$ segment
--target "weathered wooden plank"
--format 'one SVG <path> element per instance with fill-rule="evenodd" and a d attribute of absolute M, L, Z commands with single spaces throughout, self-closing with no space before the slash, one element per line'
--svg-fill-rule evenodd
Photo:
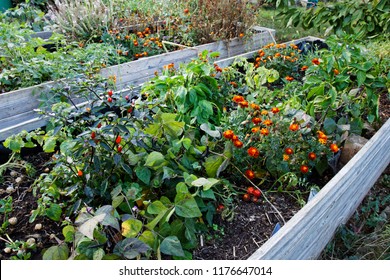
<path fill-rule="evenodd" d="M 39 85 L 21 89 L 1 94 L 0 95 L 0 121 L 6 118 L 29 111 L 37 108 L 39 104 L 37 97 L 40 93 L 50 87 L 56 84 L 53 82 L 47 82 Z M 0 122 L 0 128 L 2 128 L 2 122 Z"/>
<path fill-rule="evenodd" d="M 138 60 L 123 64 L 106 68 L 101 70 L 102 76 L 106 77 L 114 75 L 117 77 L 117 86 L 121 86 L 127 84 L 137 84 L 154 75 L 155 70 L 160 70 L 163 66 L 173 62 L 174 63 L 183 63 L 187 62 L 196 57 L 198 53 L 196 49 L 185 49 L 172 52 L 162 54 L 146 58 L 143 58 Z"/>
<path fill-rule="evenodd" d="M 11 136 L 24 130 L 29 131 L 31 131 L 44 126 L 48 123 L 46 118 L 40 118 L 38 117 L 36 118 L 29 119 L 23 122 L 19 122 L 16 124 L 12 126 L 4 128 L 5 129 L 0 129 L 0 141 L 2 141 Z"/>
<path fill-rule="evenodd" d="M 42 32 L 37 32 L 30 35 L 31 38 L 36 38 L 38 37 L 45 40 L 49 39 L 53 34 L 53 31 L 40 31 Z"/>
<path fill-rule="evenodd" d="M 368 142 L 336 175 L 322 190 L 273 236 L 248 259 L 252 260 L 259 259 L 316 259 L 331 239 L 339 226 L 346 223 L 384 170 L 390 164 L 390 119 L 382 127 Z"/>
<path fill-rule="evenodd" d="M 198 54 L 205 50 L 212 51 L 216 51 L 220 52 L 220 59 L 226 58 L 232 55 L 236 55 L 244 51 L 256 49 L 269 42 L 270 42 L 275 31 L 271 29 L 259 27 L 256 27 L 256 32 L 260 32 L 253 35 L 252 39 L 245 40 L 237 38 L 227 42 L 223 41 L 202 45 L 173 52 L 163 54 L 111 67 L 102 70 L 102 75 L 106 77 L 113 75 L 117 75 L 117 85 L 120 86 L 141 83 L 154 76 L 154 72 L 161 70 L 163 66 L 172 63 L 185 63 L 198 56 Z"/>

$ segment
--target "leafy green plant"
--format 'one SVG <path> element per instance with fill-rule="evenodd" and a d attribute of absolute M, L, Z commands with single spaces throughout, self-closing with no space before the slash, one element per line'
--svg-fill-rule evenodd
<path fill-rule="evenodd" d="M 340 1 L 332 3 L 323 3 L 319 2 L 317 8 L 304 10 L 291 6 L 280 13 L 284 18 L 287 25 L 300 26 L 304 28 L 310 28 L 315 27 L 319 28 L 327 24 L 329 27 L 326 32 L 334 31 L 335 33 L 341 35 L 344 31 L 348 34 L 355 34 L 360 36 L 360 38 L 373 37 L 383 34 L 389 34 L 390 28 L 390 21 L 388 17 L 390 10 L 390 5 L 388 1 L 384 0 L 367 1 L 363 0 L 357 1 L 352 0 Z"/>
<path fill-rule="evenodd" d="M 305 65 L 310 65 L 306 72 L 302 89 L 306 96 L 306 111 L 312 115 L 321 114 L 321 120 L 325 120 L 325 118 L 335 118 L 339 125 L 351 124 L 351 132 L 360 134 L 365 121 L 372 123 L 379 120 L 378 107 L 378 101 L 380 93 L 386 87 L 387 75 L 385 66 L 379 62 L 375 63 L 373 58 L 366 56 L 361 48 L 357 45 L 349 45 L 346 40 L 341 42 L 337 39 L 332 37 L 327 40 L 330 50 L 322 50 L 317 57 L 308 56 L 309 62 Z"/>
<path fill-rule="evenodd" d="M 23 28 L 18 24 L 14 23 L 8 24 L 4 23 L 0 23 L 0 32 L 1 36 L 0 43 L 1 49 L 0 70 L 0 91 L 3 92 L 34 85 L 53 80 L 79 75 L 80 73 L 87 74 L 94 74 L 104 67 L 120 63 L 128 60 L 124 57 L 118 55 L 116 47 L 109 44 L 90 44 L 83 49 L 76 44 L 67 45 L 62 35 L 55 34 L 47 41 L 37 38 L 31 38 L 32 31 Z M 46 44 L 51 44 L 55 46 L 56 50 L 52 52 L 46 49 Z"/>
<path fill-rule="evenodd" d="M 235 147 L 233 154 L 233 162 L 239 166 L 247 166 L 249 170 L 253 171 L 253 175 L 249 175 L 250 179 L 258 178 L 264 182 L 267 178 L 267 173 L 273 177 L 278 178 L 283 175 L 291 172 L 299 176 L 309 174 L 315 167 L 321 174 L 327 166 L 327 158 L 333 154 L 330 149 L 334 152 L 338 152 L 338 146 L 329 142 L 328 137 L 321 131 L 317 133 L 313 130 L 315 123 L 309 116 L 301 112 L 286 112 L 285 117 L 279 113 L 279 108 L 275 107 L 267 110 L 254 103 L 249 106 L 247 101 L 241 96 L 234 96 L 233 101 L 238 104 L 238 108 L 231 110 L 227 123 L 231 129 L 225 130 L 224 134 L 224 138 L 232 142 Z"/>
<path fill-rule="evenodd" d="M 91 81 L 80 79 L 74 84 L 53 88 L 48 99 L 43 94 L 42 99 L 44 105 L 42 111 L 50 110 L 51 119 L 46 132 L 38 131 L 12 138 L 6 141 L 16 149 L 35 141 L 44 146 L 44 151 L 51 152 L 56 151 L 52 158 L 52 167 L 49 173 L 44 173 L 34 184 L 34 194 L 39 194 L 38 207 L 31 215 L 30 223 L 39 215 L 44 215 L 55 221 L 61 221 L 64 216 L 84 215 L 75 220 L 77 228 L 88 240 L 86 244 L 94 244 L 109 243 L 95 236 L 95 229 L 102 234 L 107 234 L 107 226 L 121 232 L 123 239 L 111 241 L 115 244 L 114 253 L 122 258 L 133 258 L 139 255 L 125 251 L 132 246 L 140 246 L 143 253 L 148 252 L 160 258 L 159 254 L 171 255 L 180 258 L 190 258 L 189 250 L 197 245 L 196 233 L 205 226 L 199 220 L 204 214 L 207 222 L 212 223 L 212 216 L 216 213 L 215 202 L 223 199 L 225 191 L 218 188 L 229 183 L 204 176 L 200 162 L 207 147 L 195 137 L 201 134 L 198 128 L 189 126 L 181 120 L 179 114 L 165 112 L 154 105 L 154 101 L 147 103 L 142 95 L 138 97 L 131 94 L 124 96 L 111 90 L 106 82 L 94 80 Z M 113 224 L 108 225 L 96 216 L 99 210 L 94 214 L 88 209 L 101 209 L 101 205 L 111 205 L 110 215 L 115 213 L 115 219 L 124 214 L 120 228 Z M 52 258 L 52 254 L 66 257 L 65 249 L 59 245 L 50 250 L 44 258 Z M 94 253 L 83 251 L 80 241 L 72 245 L 80 251 L 80 258 L 95 258 Z M 85 98 L 88 107 L 79 107 L 72 102 L 73 98 Z M 91 226 L 88 231 L 83 230 L 87 225 Z M 86 213 L 81 209 L 86 204 Z M 129 220 L 128 215 L 135 216 Z M 100 210 L 107 214 L 106 210 Z"/>
<path fill-rule="evenodd" d="M 147 97 L 148 102 L 154 101 L 164 112 L 173 111 L 177 112 L 180 120 L 192 125 L 195 124 L 201 125 L 207 123 L 218 125 L 223 103 L 222 95 L 218 87 L 218 82 L 214 76 L 216 72 L 214 66 L 208 62 L 209 53 L 206 51 L 202 53 L 200 58 L 180 67 L 179 69 L 175 69 L 173 64 L 167 65 L 165 71 L 144 85 L 142 90 L 142 94 Z M 217 57 L 218 53 L 210 53 L 210 59 Z"/>
<path fill-rule="evenodd" d="M 11 22 L 16 21 L 24 24 L 29 27 L 36 32 L 43 31 L 48 24 L 44 17 L 45 13 L 31 4 L 26 2 L 27 3 L 20 3 L 17 7 L 9 9 L 3 14 L 2 19 L 3 22 Z"/>
<path fill-rule="evenodd" d="M 12 260 L 27 260 L 31 258 L 31 251 L 37 250 L 36 249 L 36 242 L 35 238 L 30 238 L 25 241 L 13 240 L 6 234 L 7 239 L 0 238 L 5 242 L 6 246 L 4 250 L 4 253 L 13 255 L 9 258 Z"/>
<path fill-rule="evenodd" d="M 9 196 L 3 199 L 0 199 L 0 212 L 3 216 L 3 219 L 2 224 L 0 229 L 0 233 L 2 234 L 7 231 L 6 230 L 9 225 L 8 218 L 8 214 L 12 212 L 12 196 Z"/>

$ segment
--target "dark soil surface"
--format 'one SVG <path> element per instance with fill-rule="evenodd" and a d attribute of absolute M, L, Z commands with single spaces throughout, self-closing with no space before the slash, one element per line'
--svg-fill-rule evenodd
<path fill-rule="evenodd" d="M 220 219 L 216 221 L 219 229 L 213 232 L 211 239 L 205 242 L 194 254 L 194 259 L 203 260 L 207 259 L 210 260 L 242 260 L 246 259 L 252 254 L 264 243 L 269 239 L 277 223 L 283 224 L 277 212 L 266 202 L 257 203 L 240 201 L 234 210 L 235 215 L 233 221 L 228 222 Z M 270 198 L 273 202 L 273 204 L 282 214 L 286 221 L 290 219 L 300 208 L 298 204 L 291 197 L 279 195 Z"/>
<path fill-rule="evenodd" d="M 0 213 L 0 224 L 12 217 L 17 218 L 17 224 L 8 226 L 5 232 L 8 236 L 1 234 L 0 247 L 0 259 L 8 259 L 10 255 L 6 255 L 3 251 L 5 247 L 5 242 L 10 241 L 25 241 L 29 238 L 33 238 L 36 240 L 37 248 L 32 254 L 32 259 L 42 259 L 40 252 L 44 249 L 56 244 L 55 238 L 51 234 L 57 235 L 61 233 L 60 223 L 57 223 L 47 218 L 38 216 L 34 223 L 29 223 L 30 213 L 37 208 L 37 199 L 33 194 L 31 185 L 33 184 L 35 178 L 29 177 L 23 169 L 13 168 L 11 173 L 9 169 L 4 175 L 0 184 L 0 199 L 4 199 L 12 195 L 12 212 L 5 215 Z M 36 170 L 36 174 L 42 173 L 46 167 L 44 166 L 49 160 L 51 155 L 44 153 L 36 153 L 38 154 L 26 155 L 21 159 L 33 165 Z M 15 191 L 9 195 L 5 190 L 10 186 L 14 187 Z M 39 230 L 35 229 L 36 224 L 41 224 L 42 228 Z"/>

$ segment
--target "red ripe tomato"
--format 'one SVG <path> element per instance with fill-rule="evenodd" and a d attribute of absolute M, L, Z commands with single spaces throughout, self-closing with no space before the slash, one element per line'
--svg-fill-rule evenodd
<path fill-rule="evenodd" d="M 302 173 L 307 173 L 309 171 L 309 167 L 306 165 L 301 165 L 300 170 Z"/>
<path fill-rule="evenodd" d="M 255 178 L 255 173 L 251 170 L 247 170 L 246 169 L 245 176 L 251 180 Z"/>
<path fill-rule="evenodd" d="M 316 158 L 316 154 L 314 152 L 310 152 L 308 155 L 308 158 L 311 160 L 315 160 Z"/>
<path fill-rule="evenodd" d="M 257 203 L 258 202 L 258 198 L 254 196 L 251 198 L 252 202 Z"/>
<path fill-rule="evenodd" d="M 220 204 L 218 205 L 216 210 L 218 211 L 216 212 L 220 212 L 219 213 L 223 211 L 225 207 L 223 204 Z"/>
<path fill-rule="evenodd" d="M 244 200 L 242 201 L 247 201 L 245 202 L 250 201 L 250 195 L 246 193 L 247 194 L 244 194 L 242 198 Z"/>
<path fill-rule="evenodd" d="M 286 147 L 285 152 L 287 155 L 292 155 L 293 153 L 293 149 L 291 148 L 287 148 Z"/>
<path fill-rule="evenodd" d="M 95 139 L 96 135 L 95 131 L 94 133 L 93 131 L 91 134 L 91 139 Z"/>
<path fill-rule="evenodd" d="M 123 146 L 118 146 L 118 148 L 117 149 L 119 153 L 121 152 L 123 148 L 121 147 Z"/>
<path fill-rule="evenodd" d="M 118 135 L 115 141 L 117 143 L 115 144 L 120 144 L 121 140 L 122 140 L 121 136 Z"/>
<path fill-rule="evenodd" d="M 260 198 L 261 196 L 261 191 L 259 189 L 255 189 L 253 192 L 253 196 L 257 198 Z"/>
<path fill-rule="evenodd" d="M 110 104 L 113 100 L 110 96 L 107 100 Z"/>
<path fill-rule="evenodd" d="M 339 150 L 338 146 L 337 145 L 337 144 L 332 143 L 330 146 L 330 148 L 333 153 L 337 153 Z"/>
<path fill-rule="evenodd" d="M 248 187 L 247 190 L 247 194 L 248 194 L 252 195 L 255 189 L 252 187 Z"/>
<path fill-rule="evenodd" d="M 107 93 L 110 97 L 113 95 L 113 91 L 112 90 L 108 90 Z"/>

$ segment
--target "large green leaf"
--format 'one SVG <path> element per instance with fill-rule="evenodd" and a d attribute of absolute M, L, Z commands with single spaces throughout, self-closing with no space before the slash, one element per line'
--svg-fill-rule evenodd
<path fill-rule="evenodd" d="M 198 206 L 195 199 L 191 194 L 187 193 L 178 193 L 175 198 L 175 211 L 177 215 L 186 218 L 193 218 L 202 216 L 202 214 L 198 207 Z"/>
<path fill-rule="evenodd" d="M 209 125 L 208 123 L 203 123 L 202 125 L 201 123 L 200 129 L 204 131 L 209 135 L 212 137 L 217 138 L 221 137 L 221 133 L 217 130 L 212 130 Z"/>
<path fill-rule="evenodd" d="M 138 166 L 135 168 L 135 172 L 137 176 L 141 181 L 147 185 L 150 183 L 151 173 L 151 172 L 148 167 L 142 166 Z"/>
<path fill-rule="evenodd" d="M 49 208 L 45 211 L 47 217 L 48 217 L 54 221 L 59 221 L 62 213 L 62 211 L 61 207 L 57 204 L 52 203 Z"/>
<path fill-rule="evenodd" d="M 168 209 L 162 202 L 157 200 L 158 201 L 155 201 L 148 206 L 147 211 L 150 214 L 158 214 L 167 210 Z"/>
<path fill-rule="evenodd" d="M 209 178 L 207 179 L 202 177 L 192 182 L 192 185 L 195 186 L 199 187 L 203 186 L 203 190 L 205 191 L 209 190 L 212 186 L 220 182 L 218 181 L 220 180 L 213 178 Z"/>
<path fill-rule="evenodd" d="M 72 225 L 68 225 L 66 226 L 62 229 L 62 233 L 65 238 L 66 243 L 67 242 L 71 242 L 73 241 L 76 230 L 75 229 Z"/>
<path fill-rule="evenodd" d="M 147 228 L 151 230 L 155 229 L 154 228 L 161 220 L 167 213 L 170 209 L 165 206 L 161 201 L 154 201 L 153 203 L 148 206 L 147 211 L 150 214 L 157 215 L 153 220 L 146 225 Z"/>
<path fill-rule="evenodd" d="M 179 239 L 175 236 L 169 236 L 165 238 L 160 245 L 160 251 L 165 254 L 168 255 L 183 257 L 185 256 L 185 255 L 180 242 Z"/>
<path fill-rule="evenodd" d="M 206 172 L 209 177 L 216 177 L 217 172 L 219 168 L 224 161 L 224 157 L 216 155 L 213 155 L 206 158 L 204 165 Z"/>
<path fill-rule="evenodd" d="M 155 170 L 156 170 L 163 167 L 163 166 L 167 165 L 168 162 L 165 159 L 163 154 L 159 152 L 153 151 L 148 155 L 146 159 L 145 166 L 149 167 Z"/>
<path fill-rule="evenodd" d="M 47 137 L 49 138 L 45 139 L 45 142 L 43 146 L 43 150 L 48 153 L 54 152 L 56 145 L 56 137 Z"/>
<path fill-rule="evenodd" d="M 43 260 L 67 260 L 69 256 L 69 250 L 66 244 L 60 244 L 62 245 L 54 246 L 53 246 L 47 249 L 43 255 Z"/>
<path fill-rule="evenodd" d="M 140 240 L 146 244 L 153 248 L 154 245 L 156 240 L 154 233 L 151 231 L 147 230 L 143 232 L 139 238 L 139 240 Z"/>
<path fill-rule="evenodd" d="M 330 118 L 326 118 L 324 122 L 324 129 L 326 134 L 332 134 L 337 128 L 337 123 L 333 120 L 335 119 Z"/>
<path fill-rule="evenodd" d="M 93 239 L 93 233 L 98 224 L 103 221 L 106 215 L 107 214 L 104 213 L 97 215 L 85 221 L 78 229 L 81 233 L 91 239 Z"/>
<path fill-rule="evenodd" d="M 183 132 L 184 127 L 185 123 L 183 122 L 176 121 L 177 116 L 176 114 L 168 113 L 164 113 L 160 115 L 161 120 L 161 124 L 164 130 L 164 133 L 168 136 L 172 138 L 176 138 L 180 136 Z"/>
<path fill-rule="evenodd" d="M 113 253 L 122 256 L 128 259 L 133 259 L 140 255 L 140 254 L 145 253 L 149 250 L 151 249 L 148 245 L 141 241 L 135 238 L 127 238 L 123 240 L 118 242 L 115 247 Z"/>

